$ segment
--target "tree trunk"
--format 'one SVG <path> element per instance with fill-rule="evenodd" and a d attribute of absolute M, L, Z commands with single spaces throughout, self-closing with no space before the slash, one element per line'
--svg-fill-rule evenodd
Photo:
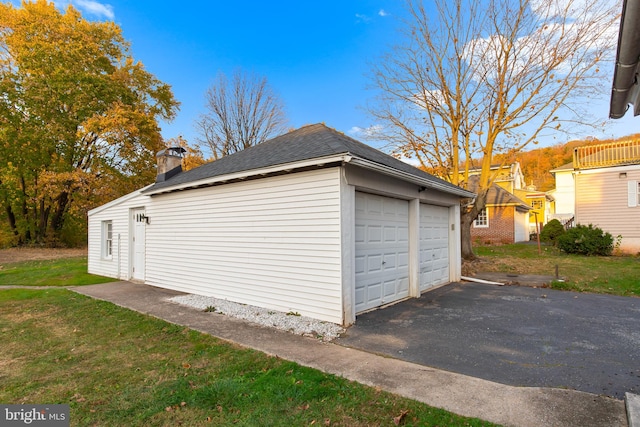
<path fill-rule="evenodd" d="M 471 225 L 474 219 L 471 214 L 471 211 L 467 212 L 461 212 L 461 254 L 463 259 L 467 260 L 471 260 L 475 259 L 475 255 L 473 251 L 471 235 Z"/>
<path fill-rule="evenodd" d="M 461 257 L 467 260 L 474 260 L 476 257 L 473 251 L 471 233 L 471 229 L 473 222 L 477 217 L 480 211 L 484 209 L 486 205 L 486 201 L 488 190 L 471 189 L 476 192 L 476 197 L 471 203 L 467 203 L 461 207 L 461 217 L 460 221 L 461 235 Z"/>
<path fill-rule="evenodd" d="M 7 203 L 5 207 L 10 228 L 14 235 L 17 236 L 19 235 L 16 224 L 16 220 L 15 215 L 12 209 L 10 204 Z"/>
<path fill-rule="evenodd" d="M 69 192 L 62 192 L 56 199 L 56 205 L 51 222 L 52 228 L 57 238 L 57 235 L 62 228 L 64 223 L 64 215 L 66 211 L 69 201 Z"/>
<path fill-rule="evenodd" d="M 50 210 L 50 206 L 45 207 L 44 199 L 41 199 L 40 203 L 40 207 L 38 227 L 38 232 L 39 240 L 45 241 L 46 236 L 48 219 Z"/>
<path fill-rule="evenodd" d="M 24 234 L 24 242 L 27 243 L 31 242 L 32 237 L 31 232 L 31 225 L 32 227 L 31 219 L 29 216 L 29 211 L 27 203 L 26 181 L 22 174 L 20 177 L 21 187 L 22 195 L 21 193 L 22 200 L 21 205 L 22 203 L 22 217 L 26 224 L 26 228 Z"/>

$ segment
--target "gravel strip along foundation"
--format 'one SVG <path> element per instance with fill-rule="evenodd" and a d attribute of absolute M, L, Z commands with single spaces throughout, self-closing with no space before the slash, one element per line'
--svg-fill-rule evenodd
<path fill-rule="evenodd" d="M 338 337 L 345 332 L 344 328 L 336 324 L 302 316 L 296 313 L 286 313 L 254 306 L 236 303 L 211 297 L 190 294 L 170 298 L 169 301 L 202 310 L 231 316 L 264 326 L 274 328 L 295 334 L 317 338 L 326 341 L 330 341 Z"/>

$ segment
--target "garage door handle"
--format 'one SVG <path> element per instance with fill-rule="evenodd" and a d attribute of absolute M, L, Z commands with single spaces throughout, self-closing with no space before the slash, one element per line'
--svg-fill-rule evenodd
<path fill-rule="evenodd" d="M 382 265 L 386 264 L 385 260 L 384 262 L 383 260 Z"/>

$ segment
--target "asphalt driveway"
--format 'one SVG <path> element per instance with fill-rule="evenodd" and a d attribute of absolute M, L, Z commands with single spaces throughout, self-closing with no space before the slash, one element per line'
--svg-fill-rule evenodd
<path fill-rule="evenodd" d="M 640 298 L 631 298 L 557 291 L 549 289 L 464 283 L 449 285 L 425 294 L 421 298 L 408 300 L 387 308 L 358 316 L 356 323 L 335 343 L 437 368 L 511 385 L 568 388 L 623 399 L 625 392 L 640 393 Z"/>

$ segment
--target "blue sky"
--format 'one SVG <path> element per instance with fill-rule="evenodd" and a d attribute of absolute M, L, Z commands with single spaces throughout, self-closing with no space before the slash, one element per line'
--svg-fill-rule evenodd
<path fill-rule="evenodd" d="M 181 4 L 159 0 L 57 0 L 56 4 L 61 7 L 71 3 L 88 19 L 113 20 L 122 28 L 124 36 L 131 44 L 134 58 L 142 62 L 148 71 L 172 86 L 175 96 L 182 105 L 177 117 L 172 123 L 162 123 L 163 135 L 166 139 L 182 135 L 191 143 L 198 137 L 193 123 L 204 110 L 204 93 L 219 71 L 231 75 L 237 68 L 265 76 L 284 102 L 291 127 L 320 122 L 360 139 L 357 129 L 375 125 L 362 109 L 375 94 L 366 88 L 370 65 L 397 41 L 403 2 L 396 0 L 253 1 L 233 0 L 190 1 Z M 640 132 L 640 117 L 634 120 L 629 112 L 622 120 L 611 121 L 609 126 L 573 135 L 573 139 L 589 136 L 603 138 Z M 601 121 L 607 119 L 611 77 L 610 71 L 604 75 L 606 92 L 600 100 L 591 100 L 593 112 Z M 540 143 L 544 145 L 567 142 L 551 139 Z"/>
<path fill-rule="evenodd" d="M 368 118 L 358 107 L 364 105 L 369 94 L 365 87 L 368 64 L 383 52 L 393 39 L 398 22 L 397 16 L 399 1 L 272 1 L 192 1 L 179 6 L 172 2 L 111 0 L 102 12 L 90 14 L 89 2 L 72 1 L 90 19 L 111 18 L 122 28 L 125 38 L 130 41 L 134 57 L 142 62 L 148 70 L 172 87 L 182 107 L 174 123 L 163 124 L 163 136 L 167 138 L 182 135 L 190 142 L 197 138 L 193 123 L 204 110 L 204 93 L 220 70 L 229 75 L 239 68 L 265 77 L 284 102 L 291 127 L 320 122 L 347 133 L 354 127 L 368 125 Z"/>

